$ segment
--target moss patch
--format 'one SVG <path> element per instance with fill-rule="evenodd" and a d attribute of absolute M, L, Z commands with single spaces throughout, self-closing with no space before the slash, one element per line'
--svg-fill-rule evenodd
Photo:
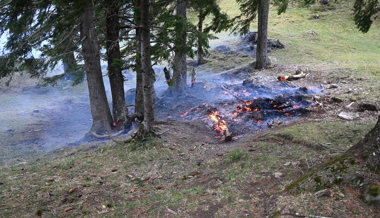
<path fill-rule="evenodd" d="M 374 196 L 372 197 L 377 197 L 380 193 L 380 188 L 376 185 L 372 185 L 374 184 L 370 185 L 369 185 L 368 189 L 369 191 L 369 195 Z"/>
<path fill-rule="evenodd" d="M 355 162 L 350 155 L 343 155 L 338 157 L 307 173 L 302 176 L 288 186 L 287 186 L 285 190 L 290 192 L 299 193 L 302 191 L 316 191 L 336 185 L 340 184 L 345 181 L 349 181 L 353 176 L 357 176 L 358 172 L 360 174 L 362 166 Z"/>

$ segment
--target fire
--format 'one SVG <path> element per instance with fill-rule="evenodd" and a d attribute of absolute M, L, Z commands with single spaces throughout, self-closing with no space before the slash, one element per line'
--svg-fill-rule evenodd
<path fill-rule="evenodd" d="M 119 119 L 115 118 L 114 117 L 113 126 L 117 126 L 118 122 L 118 120 Z"/>
<path fill-rule="evenodd" d="M 211 114 L 209 114 L 209 116 L 213 121 L 218 123 L 219 121 L 217 117 L 218 113 L 219 112 L 215 112 Z"/>
<path fill-rule="evenodd" d="M 184 117 L 185 116 L 189 113 L 190 113 L 190 111 L 186 111 L 184 114 L 180 115 L 180 117 Z"/>
<path fill-rule="evenodd" d="M 218 115 L 219 116 L 217 111 L 210 113 L 209 116 L 216 124 L 215 126 L 215 130 L 220 132 L 223 133 L 223 131 L 227 129 L 225 122 L 221 120 L 218 119 Z"/>
<path fill-rule="evenodd" d="M 298 105 L 294 105 L 296 106 L 294 106 L 292 107 L 296 109 L 300 107 Z"/>
<path fill-rule="evenodd" d="M 259 124 L 263 123 L 263 120 L 257 120 L 256 123 Z"/>
<path fill-rule="evenodd" d="M 284 114 L 288 117 L 290 116 L 290 113 L 288 113 Z"/>
<path fill-rule="evenodd" d="M 286 81 L 286 78 L 284 76 L 279 78 L 281 82 L 282 81 Z"/>

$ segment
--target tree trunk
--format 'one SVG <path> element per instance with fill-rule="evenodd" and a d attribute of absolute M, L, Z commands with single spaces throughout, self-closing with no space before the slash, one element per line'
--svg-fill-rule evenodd
<path fill-rule="evenodd" d="M 99 48 L 95 32 L 95 28 L 93 20 L 94 16 L 94 9 L 91 0 L 87 0 L 82 2 L 85 6 L 83 11 L 80 17 L 80 36 L 82 44 L 82 53 L 84 60 L 85 70 L 87 77 L 91 110 L 93 122 L 90 132 L 102 133 L 111 131 L 112 118 L 108 104 L 104 85 L 101 70 Z"/>
<path fill-rule="evenodd" d="M 326 163 L 322 164 L 299 178 L 289 185 L 285 190 L 293 192 L 297 192 L 306 190 L 309 191 L 316 191 L 342 183 L 351 181 L 359 177 L 364 177 L 372 172 L 379 173 L 380 171 L 380 117 L 379 117 L 376 125 L 364 138 L 342 155 L 334 158 Z"/>
<path fill-rule="evenodd" d="M 261 69 L 266 68 L 266 67 L 269 62 L 267 54 L 267 32 L 268 26 L 269 6 L 269 0 L 261 0 L 260 5 L 258 11 L 258 36 L 257 45 L 256 60 L 256 64 L 255 69 Z"/>
<path fill-rule="evenodd" d="M 66 75 L 72 74 L 74 69 L 76 68 L 76 61 L 74 53 L 74 48 L 73 36 L 71 33 L 63 43 L 65 48 L 64 55 L 62 59 L 63 64 L 64 72 Z"/>
<path fill-rule="evenodd" d="M 136 76 L 136 86 L 135 105 L 135 112 L 139 118 L 142 118 L 144 114 L 143 90 L 143 83 L 141 67 L 141 31 L 138 27 L 136 30 L 135 36 L 136 42 L 136 57 L 135 62 L 136 68 L 135 66 Z M 134 20 L 137 25 L 140 25 L 140 20 L 141 14 L 137 13 L 134 13 Z M 140 7 L 140 0 L 136 0 L 135 5 L 136 3 L 135 7 Z"/>
<path fill-rule="evenodd" d="M 106 42 L 108 69 L 108 74 L 110 82 L 112 98 L 112 113 L 114 118 L 120 123 L 124 122 L 128 113 L 125 103 L 124 80 L 122 73 L 121 66 L 121 58 L 119 42 L 119 20 L 118 16 L 119 8 L 118 1 L 105 1 L 106 13 Z"/>
<path fill-rule="evenodd" d="M 362 162 L 367 165 L 368 168 L 375 172 L 379 173 L 380 171 L 380 115 L 375 126 L 365 137 L 365 138 L 358 142 L 356 145 L 349 149 L 348 153 L 351 153 L 354 158 L 361 162 Z"/>
<path fill-rule="evenodd" d="M 76 65 L 76 61 L 75 56 L 73 51 L 71 51 L 64 55 L 63 59 L 62 59 L 64 71 L 64 74 L 68 75 L 72 73 Z"/>
<path fill-rule="evenodd" d="M 149 134 L 153 132 L 154 113 L 154 109 L 153 92 L 154 91 L 153 84 L 153 80 L 154 76 L 153 71 L 151 64 L 150 43 L 150 33 L 149 10 L 149 0 L 141 0 L 141 64 L 143 88 L 144 111 L 143 134 L 144 137 L 148 136 Z"/>
<path fill-rule="evenodd" d="M 187 80 L 187 76 L 186 53 L 186 38 L 187 40 L 186 28 L 183 27 L 176 30 L 177 32 L 178 38 L 176 39 L 175 48 L 175 52 L 173 72 L 173 79 L 174 85 L 172 89 L 173 96 L 177 96 L 184 92 L 187 87 L 186 84 Z M 177 0 L 177 12 L 176 10 L 177 15 L 181 16 L 185 23 L 187 19 L 186 16 L 186 0 Z"/>
<path fill-rule="evenodd" d="M 203 31 L 203 23 L 204 19 L 202 17 L 203 12 L 203 8 L 201 6 L 199 9 L 199 13 L 198 30 L 198 59 L 197 61 L 198 65 L 203 64 L 204 60 L 203 59 L 203 52 L 202 48 L 201 35 Z"/>

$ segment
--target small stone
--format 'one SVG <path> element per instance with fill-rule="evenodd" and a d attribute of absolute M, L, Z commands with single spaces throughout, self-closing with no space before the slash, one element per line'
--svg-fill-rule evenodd
<path fill-rule="evenodd" d="M 340 87 L 336 84 L 331 84 L 326 87 L 328 89 L 332 89 Z"/>
<path fill-rule="evenodd" d="M 317 35 L 317 33 L 313 30 L 308 30 L 307 33 L 311 35 Z"/>
<path fill-rule="evenodd" d="M 342 119 L 351 121 L 359 117 L 357 116 L 359 115 L 352 113 L 342 112 L 338 114 L 338 117 Z"/>

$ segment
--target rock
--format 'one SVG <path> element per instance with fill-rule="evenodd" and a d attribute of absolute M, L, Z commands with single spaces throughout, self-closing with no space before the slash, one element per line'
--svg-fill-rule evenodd
<path fill-rule="evenodd" d="M 306 32 L 310 35 L 317 35 L 317 33 L 313 30 L 309 30 Z"/>
<path fill-rule="evenodd" d="M 342 112 L 338 114 L 338 117 L 345 120 L 350 120 L 350 121 L 355 119 L 359 117 L 358 115 L 354 113 Z"/>
<path fill-rule="evenodd" d="M 268 48 L 275 49 L 281 49 L 285 48 L 285 45 L 282 43 L 281 43 L 279 39 L 275 40 L 276 39 L 268 39 L 267 44 Z"/>
<path fill-rule="evenodd" d="M 323 5 L 327 5 L 328 4 L 330 0 L 320 0 L 320 3 Z"/>
<path fill-rule="evenodd" d="M 336 84 L 330 84 L 325 88 L 330 89 L 332 89 L 340 87 Z"/>

